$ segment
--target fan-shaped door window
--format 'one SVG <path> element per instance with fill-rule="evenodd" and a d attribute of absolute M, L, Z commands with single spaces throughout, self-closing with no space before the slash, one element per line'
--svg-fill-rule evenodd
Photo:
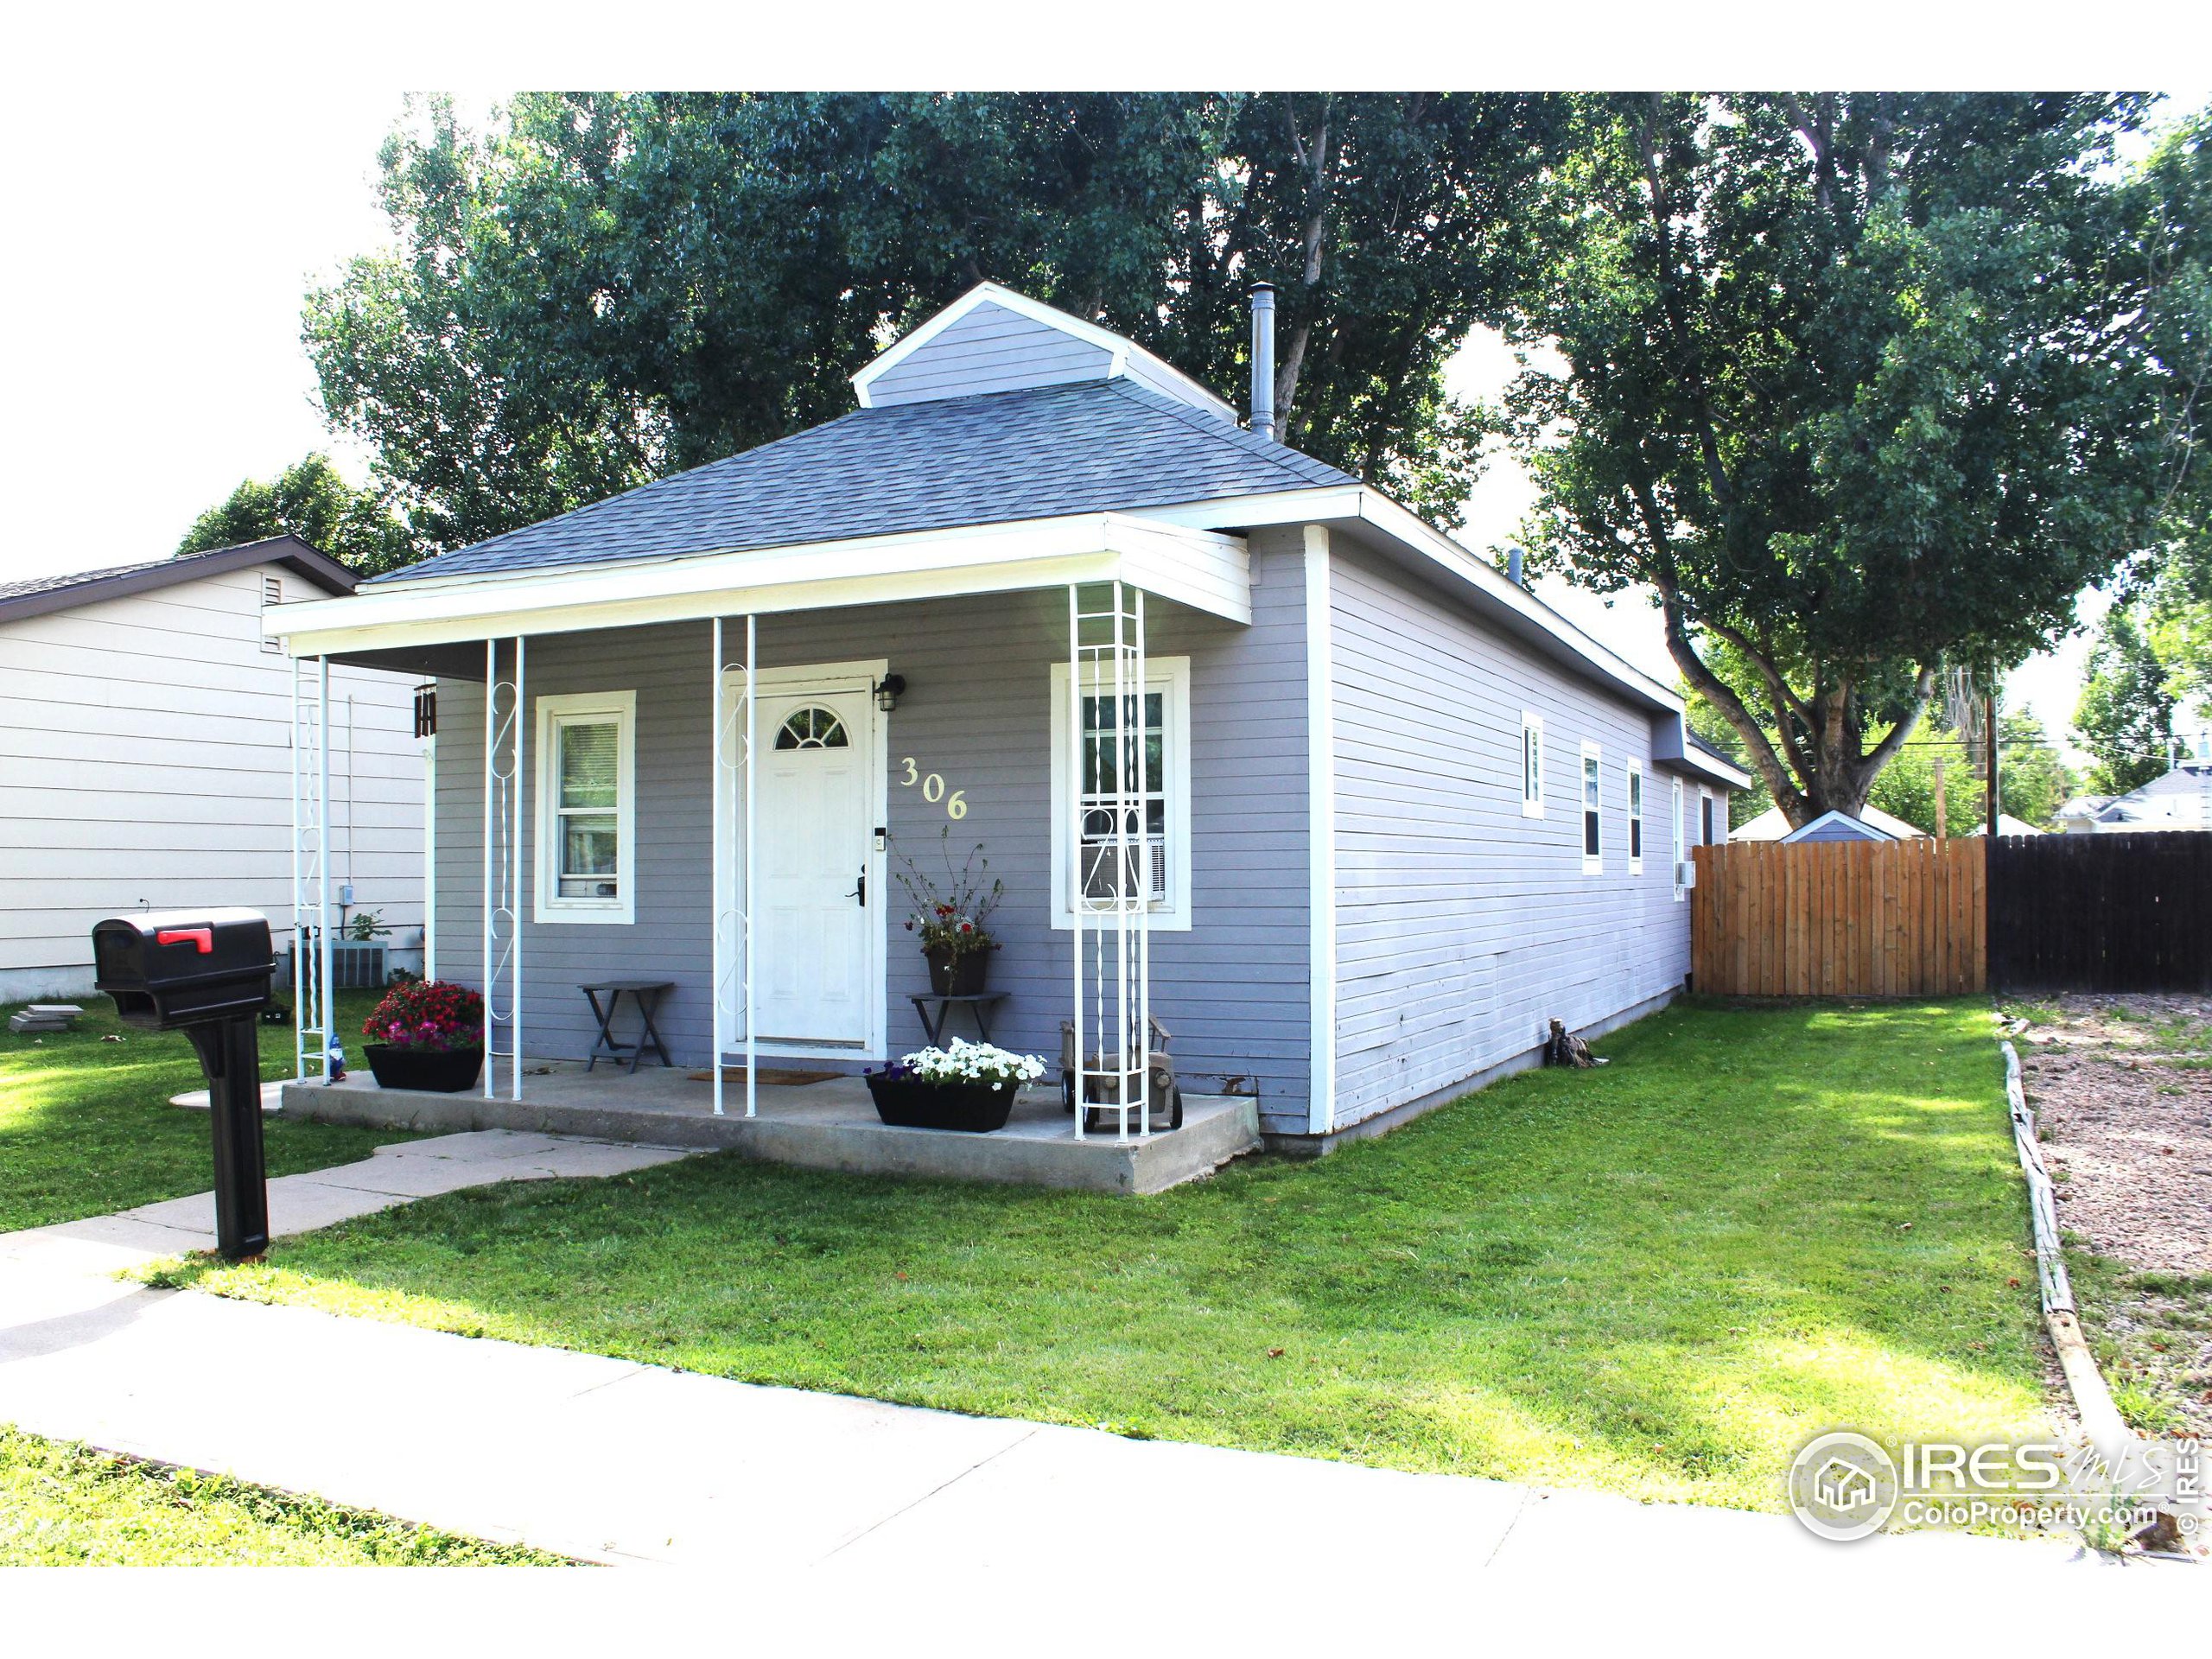
<path fill-rule="evenodd" d="M 773 747 L 779 750 L 845 748 L 850 746 L 847 732 L 840 719 L 830 710 L 817 706 L 801 709 L 789 715 L 779 728 Z"/>

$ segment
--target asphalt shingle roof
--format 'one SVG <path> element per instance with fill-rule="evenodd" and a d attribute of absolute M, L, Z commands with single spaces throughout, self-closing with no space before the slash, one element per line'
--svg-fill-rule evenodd
<path fill-rule="evenodd" d="M 861 410 L 813 429 L 407 568 L 379 580 L 415 580 L 770 547 L 1107 511 L 1126 511 L 1357 482 L 1332 467 L 1119 378 Z"/>
<path fill-rule="evenodd" d="M 0 582 L 0 601 L 59 591 L 104 581 L 108 579 L 168 566 L 173 561 L 164 558 L 16 582 Z"/>

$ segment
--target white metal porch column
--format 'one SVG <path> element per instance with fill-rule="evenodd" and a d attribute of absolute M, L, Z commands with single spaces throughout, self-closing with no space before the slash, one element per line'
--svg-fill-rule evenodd
<path fill-rule="evenodd" d="M 325 657 L 292 659 L 291 722 L 293 835 L 291 902 L 296 1079 L 305 1081 L 312 1061 L 321 1077 L 329 1077 L 335 1037 L 331 1027 L 334 998 L 331 992 L 334 950 L 329 931 L 329 664 Z M 314 923 L 307 921 L 312 902 Z"/>
<path fill-rule="evenodd" d="M 751 901 L 754 888 L 756 728 L 753 666 L 757 659 L 757 618 L 749 613 L 745 619 L 745 647 L 742 664 L 726 662 L 722 618 L 712 619 L 709 693 L 712 725 L 713 865 L 710 984 L 713 988 L 713 1111 L 725 1116 L 724 1071 L 731 1021 L 741 1016 L 744 1023 L 745 1116 L 757 1115 L 757 1066 Z M 734 881 L 729 804 L 741 776 L 743 788 L 742 882 Z M 737 696 L 724 696 L 725 680 L 736 672 Z"/>
<path fill-rule="evenodd" d="M 520 1099 L 523 1051 L 523 964 L 520 924 L 524 814 L 522 798 L 526 639 L 518 635 L 512 639 L 512 679 L 499 677 L 499 640 L 486 639 L 483 758 L 484 822 L 481 931 L 486 1060 L 483 1090 L 486 1099 L 496 1097 L 498 1060 L 503 1053 L 510 1059 L 510 1100 Z M 502 1050 L 498 1038 L 504 1026 L 508 1046 Z M 504 1009 L 499 996 L 503 980 L 505 989 Z"/>
<path fill-rule="evenodd" d="M 1151 1134 L 1149 1073 L 1149 928 L 1156 851 L 1146 818 L 1147 725 L 1144 594 L 1116 581 L 1068 589 L 1070 638 L 1070 806 L 1075 1069 L 1077 1082 L 1076 1135 L 1084 1138 L 1086 1113 L 1094 1105 L 1118 1111 L 1120 1141 L 1128 1141 L 1134 1112 L 1141 1136 Z"/>

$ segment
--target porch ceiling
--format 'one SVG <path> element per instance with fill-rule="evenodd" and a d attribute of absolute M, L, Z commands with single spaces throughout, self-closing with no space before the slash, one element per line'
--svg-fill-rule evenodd
<path fill-rule="evenodd" d="M 710 617 L 764 614 L 1121 580 L 1151 594 L 1240 623 L 1250 622 L 1249 559 L 1243 537 L 1114 512 L 752 551 L 690 556 L 580 569 L 379 583 L 348 597 L 270 607 L 264 628 L 296 657 L 423 648 L 511 635 L 537 635 Z"/>

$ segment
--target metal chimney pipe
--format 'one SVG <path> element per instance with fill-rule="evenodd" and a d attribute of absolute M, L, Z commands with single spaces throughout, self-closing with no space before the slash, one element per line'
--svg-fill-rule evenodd
<path fill-rule="evenodd" d="M 1516 545 L 1508 547 L 1507 573 L 1511 582 L 1517 587 L 1524 587 L 1523 572 L 1523 550 Z"/>
<path fill-rule="evenodd" d="M 1274 287 L 1265 282 L 1255 283 L 1250 292 L 1252 330 L 1251 359 L 1250 428 L 1256 434 L 1272 440 L 1277 435 L 1274 404 Z"/>

